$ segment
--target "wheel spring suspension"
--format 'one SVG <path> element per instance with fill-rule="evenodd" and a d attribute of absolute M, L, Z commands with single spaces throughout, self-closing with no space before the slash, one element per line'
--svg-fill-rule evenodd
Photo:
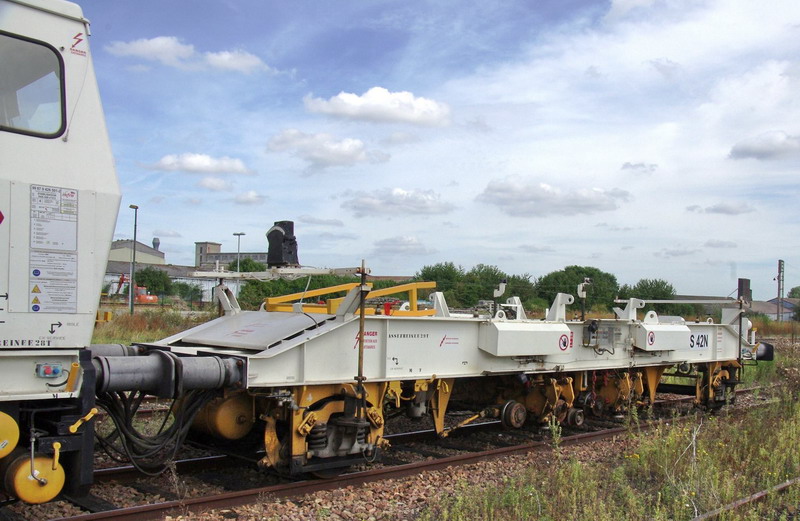
<path fill-rule="evenodd" d="M 366 428 L 359 428 L 356 434 L 356 442 L 363 445 L 366 442 L 367 430 Z"/>
<path fill-rule="evenodd" d="M 327 445 L 327 423 L 317 423 L 312 428 L 307 437 L 308 448 L 311 450 L 324 450 Z"/>

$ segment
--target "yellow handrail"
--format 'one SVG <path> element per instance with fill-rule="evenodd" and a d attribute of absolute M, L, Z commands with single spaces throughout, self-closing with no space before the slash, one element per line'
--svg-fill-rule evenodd
<path fill-rule="evenodd" d="M 408 293 L 408 299 L 411 309 L 407 311 L 395 310 L 392 315 L 415 316 L 423 316 L 436 314 L 434 310 L 419 310 L 417 306 L 418 296 L 418 291 L 424 289 L 433 289 L 437 286 L 435 282 L 414 282 L 368 292 L 366 299 L 382 297 L 402 293 Z M 290 312 L 294 310 L 291 302 L 308 297 L 316 297 L 351 290 L 359 285 L 358 283 L 349 283 L 286 295 L 264 298 L 266 311 L 279 311 Z M 335 314 L 344 297 L 327 299 L 325 304 L 312 303 L 303 305 L 303 311 L 307 313 L 320 313 Z M 366 314 L 375 314 L 375 310 L 371 308 L 366 310 Z M 373 285 L 368 282 L 369 287 Z"/>

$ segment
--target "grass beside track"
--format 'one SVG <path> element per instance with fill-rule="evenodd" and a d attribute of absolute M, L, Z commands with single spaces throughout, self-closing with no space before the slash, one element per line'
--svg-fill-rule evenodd
<path fill-rule="evenodd" d="M 700 417 L 693 423 L 663 425 L 654 431 L 639 434 L 633 426 L 630 434 L 634 448 L 611 461 L 584 463 L 574 457 L 568 457 L 554 445 L 556 456 L 549 467 L 534 468 L 499 485 L 482 486 L 464 482 L 460 492 L 433 505 L 419 518 L 428 521 L 562 519 L 589 520 L 606 519 L 655 520 L 688 520 L 746 496 L 800 476 L 800 403 L 797 399 L 800 388 L 800 344 L 781 344 L 773 369 L 763 369 L 765 375 L 775 374 L 782 383 L 781 400 L 768 407 L 756 409 L 747 415 L 734 417 L 722 412 L 715 416 Z M 772 494 L 762 501 L 721 515 L 720 520 L 795 519 L 800 502 L 800 486 L 793 486 L 782 494 Z"/>
<path fill-rule="evenodd" d="M 92 340 L 93 344 L 117 343 L 128 345 L 139 342 L 149 342 L 162 339 L 215 318 L 216 314 L 208 312 L 187 314 L 176 311 L 164 310 L 145 310 L 138 311 L 133 315 L 126 313 L 114 313 L 112 320 L 108 322 L 103 322 L 96 325 Z"/>

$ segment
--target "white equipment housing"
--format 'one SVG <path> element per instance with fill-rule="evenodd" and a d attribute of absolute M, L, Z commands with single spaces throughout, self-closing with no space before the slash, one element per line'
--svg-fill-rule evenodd
<path fill-rule="evenodd" d="M 99 298 L 120 200 L 120 193 L 88 44 L 89 27 L 79 6 L 68 2 L 44 0 L 4 1 L 0 1 L 0 198 L 0 354 L 5 368 L 18 367 L 17 371 L 5 371 L 2 400 L 26 397 L 59 398 L 64 386 L 53 386 L 79 357 L 78 350 L 90 344 Z M 49 375 L 33 368 L 50 366 Z"/>
<path fill-rule="evenodd" d="M 635 316 L 635 299 L 631 300 L 629 318 L 596 320 L 596 331 L 590 332 L 587 321 L 512 319 L 502 312 L 493 317 L 449 316 L 441 307 L 438 316 L 423 317 L 365 316 L 364 375 L 371 381 L 466 377 L 520 373 L 528 374 L 613 369 L 736 360 L 742 347 L 753 348 L 733 325 L 706 322 L 688 323 L 670 318 L 668 323 L 660 322 L 655 312 L 650 312 L 640 321 Z M 336 315 L 313 315 L 300 312 L 236 312 L 151 345 L 187 355 L 209 354 L 241 357 L 247 361 L 246 387 L 253 388 L 326 384 L 352 380 L 356 368 L 359 322 L 352 308 Z M 550 315 L 565 317 L 564 305 L 574 300 L 570 295 L 559 294 Z M 438 292 L 432 299 L 444 304 L 444 296 Z"/>

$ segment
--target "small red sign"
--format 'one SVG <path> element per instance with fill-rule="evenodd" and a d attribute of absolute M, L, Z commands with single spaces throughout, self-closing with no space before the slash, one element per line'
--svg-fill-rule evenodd
<path fill-rule="evenodd" d="M 4 216 L 1 210 L 0 213 L 0 223 L 1 225 L 4 219 Z"/>

